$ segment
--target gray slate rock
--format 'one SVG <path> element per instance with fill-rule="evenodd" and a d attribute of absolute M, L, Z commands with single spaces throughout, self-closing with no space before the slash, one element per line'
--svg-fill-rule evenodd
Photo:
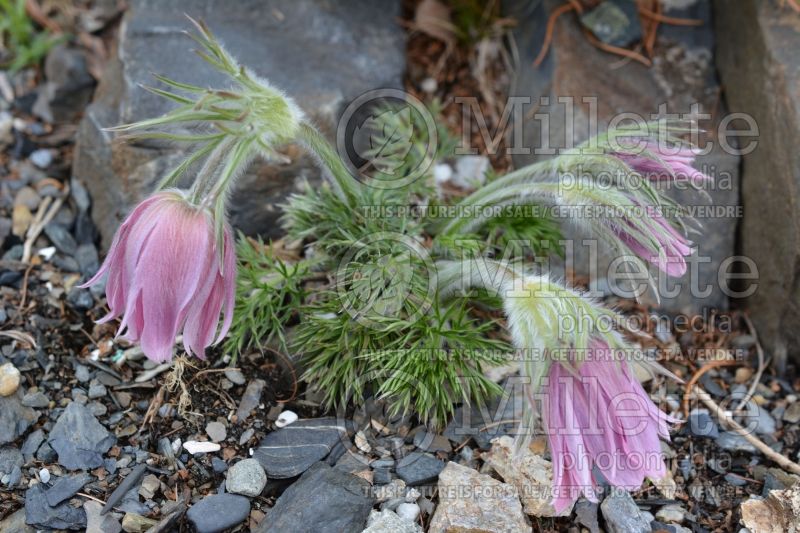
<path fill-rule="evenodd" d="M 83 505 L 84 510 L 87 518 L 87 524 L 86 533 L 119 533 L 122 529 L 120 522 L 116 519 L 112 513 L 105 514 L 101 514 L 103 506 L 99 503 L 92 500 L 86 500 Z"/>
<path fill-rule="evenodd" d="M 302 474 L 314 463 L 326 457 L 334 446 L 346 433 L 346 428 L 336 418 L 320 418 L 299 420 L 288 426 L 268 434 L 254 451 L 253 456 L 263 467 L 269 477 L 277 479 L 289 478 Z"/>
<path fill-rule="evenodd" d="M 33 107 L 33 113 L 50 123 L 60 123 L 71 122 L 77 119 L 90 100 L 95 83 L 94 79 L 88 71 L 85 54 L 82 50 L 71 48 L 65 45 L 58 45 L 49 52 L 45 61 L 45 77 L 47 81 L 40 88 L 37 99 Z"/>
<path fill-rule="evenodd" d="M 370 495 L 370 486 L 365 480 L 333 468 L 320 462 L 310 468 L 280 496 L 255 533 L 281 533 L 287 531 L 295 533 L 336 533 L 346 531 L 361 531 L 364 527 L 375 499 Z"/>
<path fill-rule="evenodd" d="M 590 531 L 590 533 L 600 533 L 601 531 L 598 520 L 598 511 L 599 505 L 584 498 L 580 498 L 575 505 L 575 512 L 578 522 Z"/>
<path fill-rule="evenodd" d="M 402 13 L 400 1 L 374 2 L 367 0 L 244 0 L 233 3 L 222 0 L 207 0 L 200 5 L 194 0 L 130 0 L 121 25 L 115 55 L 111 57 L 94 102 L 89 106 L 78 132 L 73 175 L 85 182 L 93 198 L 93 214 L 107 247 L 123 215 L 152 190 L 157 179 L 186 155 L 184 149 L 153 143 L 114 143 L 106 127 L 160 115 L 175 105 L 145 91 L 138 84 L 153 84 L 152 71 L 183 82 L 223 88 L 230 84 L 203 62 L 189 53 L 193 43 L 182 33 L 191 28 L 184 13 L 204 18 L 229 51 L 252 70 L 292 96 L 311 119 L 333 139 L 337 120 L 347 103 L 370 89 L 389 87 L 401 88 L 405 64 L 405 33 L 396 20 Z M 306 178 L 317 179 L 319 172 L 308 157 L 298 157 L 295 151 L 290 164 L 275 166 L 258 163 L 240 180 L 239 191 L 231 201 L 233 223 L 246 232 L 279 234 L 277 205 Z"/>
<path fill-rule="evenodd" d="M 23 396 L 21 388 L 16 393 L 9 396 L 0 396 L 0 444 L 5 444 L 14 441 L 26 431 L 38 418 L 37 412 L 28 407 L 24 406 L 21 402 Z"/>
<path fill-rule="evenodd" d="M 43 430 L 39 429 L 27 435 L 22 447 L 21 450 L 26 462 L 30 462 L 35 456 L 37 451 L 46 438 Z"/>
<path fill-rule="evenodd" d="M 22 475 L 22 467 L 24 463 L 24 459 L 22 453 L 14 447 L 7 447 L 0 449 L 0 486 L 4 485 L 7 487 L 15 487 L 21 481 Z"/>
<path fill-rule="evenodd" d="M 198 533 L 217 533 L 236 526 L 246 519 L 250 511 L 250 503 L 248 499 L 242 496 L 230 494 L 215 494 L 204 498 L 190 508 L 186 515 L 188 519 L 196 529 Z"/>
<path fill-rule="evenodd" d="M 436 481 L 440 472 L 444 469 L 445 463 L 429 455 L 418 452 L 413 452 L 400 460 L 397 464 L 396 469 L 397 476 L 405 482 L 407 486 L 412 486 L 419 485 Z"/>
<path fill-rule="evenodd" d="M 605 498 L 600 507 L 606 523 L 606 528 L 609 533 L 648 533 L 651 531 L 650 526 L 650 522 L 639 509 L 628 492 L 623 490 L 614 490 Z"/>
<path fill-rule="evenodd" d="M 697 437 L 717 438 L 719 435 L 719 429 L 716 423 L 707 411 L 701 411 L 695 410 L 690 413 L 688 419 L 687 429 L 690 434 Z"/>
<path fill-rule="evenodd" d="M 754 261 L 758 268 L 758 285 L 747 303 L 764 349 L 772 355 L 780 370 L 784 367 L 788 356 L 800 362 L 800 225 L 800 162 L 796 149 L 800 140 L 800 46 L 800 36 L 795 20 L 787 24 L 787 14 L 780 3 L 751 0 L 715 0 L 714 20 L 718 31 L 717 66 L 725 91 L 725 98 L 733 111 L 747 113 L 757 125 L 759 133 L 742 139 L 743 144 L 755 138 L 759 144 L 743 159 L 742 200 L 745 210 L 740 229 L 740 253 Z"/>
<path fill-rule="evenodd" d="M 74 475 L 61 477 L 57 479 L 46 493 L 46 497 L 47 501 L 50 506 L 56 506 L 62 502 L 68 500 L 95 478 L 86 472 Z"/>
<path fill-rule="evenodd" d="M 0 521 L 0 533 L 36 533 L 36 529 L 33 528 L 25 523 L 26 517 L 25 512 L 25 508 L 23 507 Z"/>
<path fill-rule="evenodd" d="M 756 453 L 757 451 L 755 447 L 742 436 L 736 433 L 725 431 L 727 432 L 722 432 L 716 440 L 717 445 L 726 450 L 733 451 L 740 451 L 752 453 Z"/>
<path fill-rule="evenodd" d="M 37 392 L 25 394 L 22 399 L 22 404 L 27 407 L 36 408 L 44 408 L 48 407 L 50 401 L 48 397 L 41 391 L 37 391 Z"/>
<path fill-rule="evenodd" d="M 46 491 L 42 484 L 36 484 L 27 490 L 25 500 L 26 523 L 40 528 L 61 529 L 82 530 L 86 525 L 86 514 L 82 508 L 73 508 L 67 501 L 55 506 L 50 506 L 47 500 Z"/>
<path fill-rule="evenodd" d="M 117 440 L 102 426 L 91 413 L 87 407 L 76 402 L 71 402 L 58 419 L 49 436 L 49 444 L 58 455 L 58 460 L 61 465 L 70 470 L 87 470 L 103 466 L 103 454 L 109 450 Z"/>
<path fill-rule="evenodd" d="M 48 238 L 58 250 L 70 256 L 74 255 L 77 250 L 77 244 L 71 234 L 64 226 L 55 222 L 51 222 L 45 226 L 44 231 Z"/>

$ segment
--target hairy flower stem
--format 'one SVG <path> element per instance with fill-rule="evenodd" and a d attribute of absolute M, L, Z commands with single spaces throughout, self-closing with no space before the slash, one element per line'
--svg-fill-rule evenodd
<path fill-rule="evenodd" d="M 325 138 L 314 127 L 307 123 L 302 123 L 299 128 L 298 139 L 319 158 L 321 165 L 329 171 L 339 191 L 346 198 L 353 199 L 359 196 L 361 185 L 351 174 L 335 150 Z"/>
<path fill-rule="evenodd" d="M 203 164 L 196 177 L 189 192 L 189 198 L 192 203 L 199 205 L 203 200 L 213 183 L 217 175 L 219 167 L 225 155 L 230 149 L 236 139 L 228 138 L 217 144 Z"/>

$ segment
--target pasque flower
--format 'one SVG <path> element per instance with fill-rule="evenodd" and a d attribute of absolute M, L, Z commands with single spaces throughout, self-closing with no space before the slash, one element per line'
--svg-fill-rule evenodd
<path fill-rule="evenodd" d="M 144 354 L 153 361 L 163 362 L 171 358 L 176 335 L 183 332 L 183 343 L 187 353 L 203 358 L 207 347 L 224 337 L 231 323 L 234 303 L 236 266 L 232 234 L 227 224 L 222 227 L 222 238 L 217 240 L 214 216 L 208 208 L 191 204 L 179 190 L 166 190 L 152 195 L 137 206 L 123 223 L 114 238 L 107 257 L 97 274 L 84 285 L 95 284 L 107 273 L 106 294 L 110 311 L 100 322 L 106 322 L 122 316 L 119 333 L 130 342 L 140 342 Z M 225 315 L 222 327 L 217 331 L 221 312 Z M 218 249 L 218 242 L 222 243 L 223 250 Z"/>
<path fill-rule="evenodd" d="M 679 277 L 686 273 L 687 267 L 685 257 L 692 253 L 691 242 L 682 234 L 676 230 L 668 219 L 658 212 L 644 212 L 639 218 L 644 230 L 635 228 L 628 219 L 615 228 L 615 232 L 620 239 L 633 253 L 649 262 L 670 276 Z"/>
<path fill-rule="evenodd" d="M 688 181 L 696 185 L 709 181 L 710 177 L 692 166 L 695 158 L 699 153 L 698 149 L 687 145 L 670 146 L 651 140 L 643 142 L 641 146 L 629 151 L 613 152 L 613 154 L 624 162 L 633 170 L 652 181 Z"/>
<path fill-rule="evenodd" d="M 591 500 L 596 501 L 595 490 L 597 483 L 592 471 L 596 469 L 612 486 L 632 490 L 638 489 L 646 478 L 657 480 L 666 475 L 659 438 L 669 439 L 667 422 L 673 421 L 654 405 L 634 375 L 628 362 L 616 354 L 601 340 L 593 339 L 579 363 L 574 356 L 568 361 L 553 361 L 544 388 L 546 405 L 543 411 L 544 424 L 547 431 L 553 464 L 554 508 L 558 514 L 576 500 L 581 493 Z"/>

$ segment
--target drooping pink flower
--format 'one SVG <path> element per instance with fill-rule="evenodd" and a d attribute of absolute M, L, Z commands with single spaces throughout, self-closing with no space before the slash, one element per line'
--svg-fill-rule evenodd
<path fill-rule="evenodd" d="M 106 295 L 110 312 L 99 321 L 106 322 L 122 316 L 119 334 L 131 342 L 140 342 L 144 354 L 153 361 L 162 362 L 170 360 L 176 336 L 183 331 L 183 343 L 187 353 L 203 358 L 207 347 L 223 338 L 231 324 L 234 300 L 236 267 L 232 231 L 225 225 L 222 266 L 216 242 L 213 215 L 209 210 L 190 204 L 179 190 L 170 190 L 157 193 L 140 203 L 125 220 L 114 237 L 109 253 L 97 274 L 83 286 L 94 284 L 107 273 Z M 224 315 L 222 327 L 217 331 L 221 311 Z"/>
<path fill-rule="evenodd" d="M 699 151 L 692 146 L 666 147 L 655 141 L 646 141 L 642 149 L 634 153 L 624 152 L 616 152 L 612 154 L 627 164 L 631 169 L 652 181 L 688 181 L 698 186 L 712 178 L 692 166 Z"/>
<path fill-rule="evenodd" d="M 639 489 L 645 478 L 660 479 L 666 474 L 659 438 L 669 439 L 667 423 L 673 421 L 652 402 L 634 375 L 628 363 L 616 354 L 602 341 L 593 340 L 583 362 L 552 362 L 545 386 L 544 424 L 547 431 L 553 466 L 553 504 L 557 513 L 563 511 L 582 494 L 592 501 L 598 501 L 594 490 L 599 486 L 592 472 L 595 468 L 610 485 L 628 490 Z"/>
<path fill-rule="evenodd" d="M 638 256 L 654 265 L 669 276 L 678 277 L 684 275 L 687 269 L 685 258 L 692 253 L 691 243 L 686 237 L 676 230 L 666 218 L 658 213 L 651 213 L 641 220 L 649 230 L 645 230 L 646 236 L 632 230 L 632 225 L 628 222 L 627 228 L 618 226 L 615 231 L 621 240 Z M 644 242 L 644 238 L 652 238 L 656 241 L 658 250 L 653 250 Z"/>

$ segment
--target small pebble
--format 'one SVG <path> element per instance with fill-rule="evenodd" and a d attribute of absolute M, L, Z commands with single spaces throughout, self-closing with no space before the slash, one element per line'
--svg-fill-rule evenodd
<path fill-rule="evenodd" d="M 298 415 L 292 411 L 288 410 L 284 410 L 279 416 L 275 422 L 275 424 L 278 428 L 282 428 L 298 420 Z"/>
<path fill-rule="evenodd" d="M 213 421 L 208 423 L 205 429 L 207 434 L 212 442 L 219 442 L 224 441 L 227 436 L 227 432 L 225 427 L 221 422 Z"/>
<path fill-rule="evenodd" d="M 39 472 L 39 478 L 42 483 L 49 483 L 50 479 L 51 479 L 51 475 L 48 469 L 44 468 L 42 468 Z"/>
<path fill-rule="evenodd" d="M 246 379 L 241 371 L 234 369 L 229 369 L 224 372 L 225 377 L 235 385 L 243 385 L 246 383 Z"/>
<path fill-rule="evenodd" d="M 245 459 L 238 462 L 228 469 L 226 484 L 226 488 L 229 492 L 251 497 L 255 497 L 261 494 L 267 482 L 267 476 L 261 464 L 255 459 Z"/>
<path fill-rule="evenodd" d="M 29 158 L 32 163 L 39 168 L 44 169 L 50 166 L 52 162 L 53 158 L 52 154 L 50 150 L 44 149 L 37 149 L 30 154 Z"/>
<path fill-rule="evenodd" d="M 18 369 L 11 363 L 7 363 L 0 366 L 0 396 L 9 396 L 15 393 L 19 387 L 21 378 L 21 375 Z"/>
<path fill-rule="evenodd" d="M 422 91 L 430 94 L 435 92 L 438 88 L 437 80 L 431 77 L 427 77 L 421 82 L 420 87 Z"/>
<path fill-rule="evenodd" d="M 420 507 L 415 503 L 400 503 L 395 510 L 396 514 L 402 518 L 410 522 L 415 522 L 419 516 L 420 512 Z"/>
<path fill-rule="evenodd" d="M 211 453 L 219 451 L 222 448 L 219 444 L 211 442 L 193 441 L 188 441 L 183 444 L 183 448 L 187 450 L 190 454 L 195 455 L 201 453 Z"/>

